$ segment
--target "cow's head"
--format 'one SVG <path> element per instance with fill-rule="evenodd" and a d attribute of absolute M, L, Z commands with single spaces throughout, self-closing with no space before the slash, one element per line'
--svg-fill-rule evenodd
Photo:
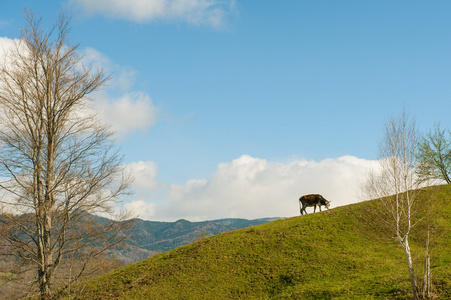
<path fill-rule="evenodd" d="M 323 198 L 321 201 L 321 205 L 327 206 L 326 207 L 328 210 L 330 206 L 330 201 L 327 200 Z"/>
<path fill-rule="evenodd" d="M 330 206 L 330 201 L 326 200 L 326 206 L 328 210 Z"/>

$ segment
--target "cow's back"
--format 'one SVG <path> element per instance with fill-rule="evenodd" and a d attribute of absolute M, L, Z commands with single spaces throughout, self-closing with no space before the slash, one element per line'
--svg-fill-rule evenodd
<path fill-rule="evenodd" d="M 308 205 L 319 204 L 322 198 L 322 196 L 318 194 L 308 194 L 310 195 L 305 195 L 300 198 L 299 201 L 301 201 L 301 203 L 304 203 Z"/>

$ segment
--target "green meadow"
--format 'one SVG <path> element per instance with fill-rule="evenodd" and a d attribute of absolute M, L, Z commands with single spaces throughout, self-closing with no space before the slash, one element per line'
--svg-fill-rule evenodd
<path fill-rule="evenodd" d="M 400 245 L 392 239 L 381 227 L 374 212 L 380 202 L 373 200 L 290 218 L 203 238 L 196 242 L 155 256 L 78 285 L 83 292 L 78 299 L 408 299 L 411 295 L 409 278 L 405 255 Z M 451 299 L 451 186 L 438 186 L 426 190 L 419 200 L 433 199 L 435 210 L 430 222 L 431 241 L 430 246 L 432 269 L 433 292 L 436 299 Z M 411 242 L 418 278 L 423 277 L 424 243 L 426 223 L 426 219 L 415 227 Z M 425 204 L 422 209 L 428 210 Z"/>

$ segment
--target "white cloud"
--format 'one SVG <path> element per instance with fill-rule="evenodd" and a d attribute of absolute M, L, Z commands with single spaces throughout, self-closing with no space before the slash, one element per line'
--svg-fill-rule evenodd
<path fill-rule="evenodd" d="M 128 212 L 135 217 L 143 219 L 143 216 L 150 216 L 155 215 L 155 210 L 156 204 L 152 203 L 146 203 L 146 202 L 142 200 L 138 200 L 127 204 L 126 206 L 127 212 Z"/>
<path fill-rule="evenodd" d="M 8 54 L 9 52 L 14 50 L 15 46 L 21 41 L 17 39 L 11 39 L 4 37 L 0 37 L 0 64 L 9 64 L 10 62 L 10 57 Z"/>
<path fill-rule="evenodd" d="M 14 46 L 14 40 L 9 38 L 4 37 L 0 37 L 0 49 L 4 50 L 3 49 L 7 50 Z"/>
<path fill-rule="evenodd" d="M 158 109 L 153 103 L 149 95 L 142 91 L 134 91 L 133 86 L 135 82 L 136 71 L 134 69 L 116 64 L 107 57 L 98 51 L 92 48 L 87 48 L 82 51 L 83 59 L 83 63 L 92 67 L 94 71 L 101 68 L 107 74 L 111 74 L 111 79 L 108 84 L 103 90 L 92 94 L 92 98 L 94 98 L 94 107 L 90 107 L 87 111 L 82 111 L 79 113 L 88 115 L 94 114 L 100 117 L 102 121 L 111 125 L 113 130 L 115 130 L 120 138 L 133 131 L 138 130 L 144 131 L 150 128 L 156 121 Z M 20 41 L 7 38 L 0 37 L 0 63 L 4 63 L 8 64 L 8 57 L 7 52 L 13 49 L 15 43 Z"/>
<path fill-rule="evenodd" d="M 80 9 L 85 13 L 89 15 L 94 14 L 101 14 L 107 17 L 123 19 L 142 23 L 159 20 L 181 20 L 191 24 L 197 24 L 195 25 L 205 24 L 216 27 L 223 25 L 226 15 L 234 10 L 234 0 L 139 0 L 98 0 L 94 1 L 88 0 L 69 0 L 70 4 Z"/>
<path fill-rule="evenodd" d="M 152 199 L 141 199 L 129 205 L 136 206 L 141 204 L 143 211 L 152 212 L 148 214 L 140 213 L 141 218 L 153 220 L 176 220 L 182 218 L 194 221 L 223 218 L 236 217 L 252 219 L 266 217 L 288 217 L 300 214 L 298 200 L 300 196 L 310 193 L 321 193 L 326 199 L 331 200 L 331 208 L 361 201 L 358 196 L 361 182 L 369 169 L 374 166 L 376 162 L 349 156 L 345 156 L 334 159 L 326 159 L 320 162 L 299 160 L 286 163 L 276 162 L 269 162 L 264 159 L 254 158 L 248 155 L 244 155 L 239 158 L 227 163 L 221 163 L 213 175 L 207 180 L 190 180 L 184 185 L 159 186 L 160 192 L 158 196 Z M 139 188 L 145 188 L 142 184 Z"/>
<path fill-rule="evenodd" d="M 116 99 L 113 99 L 105 93 L 98 93 L 96 99 L 96 104 L 98 107 L 98 116 L 105 122 L 111 125 L 113 130 L 115 130 L 119 137 L 123 137 L 128 133 L 135 130 L 141 130 L 143 131 L 151 127 L 155 122 L 158 109 L 153 105 L 152 101 L 148 95 L 142 92 L 131 92 L 123 95 Z"/>
<path fill-rule="evenodd" d="M 135 82 L 136 76 L 137 71 L 132 68 L 128 66 L 122 66 L 115 63 L 109 58 L 105 55 L 93 48 L 87 47 L 82 51 L 83 59 L 84 64 L 92 66 L 93 69 L 99 69 L 103 70 L 106 75 L 111 75 L 111 77 L 107 84 L 108 88 L 120 91 L 129 91 L 133 86 Z"/>
<path fill-rule="evenodd" d="M 143 189 L 156 189 L 160 186 L 157 181 L 158 167 L 156 163 L 151 161 L 141 161 L 137 162 L 134 162 L 127 165 L 127 169 L 129 173 L 133 176 L 134 180 L 133 184 L 136 188 Z"/>
<path fill-rule="evenodd" d="M 153 125 L 156 121 L 158 109 L 153 103 L 149 95 L 142 91 L 133 91 L 133 87 L 135 80 L 136 70 L 130 67 L 123 66 L 116 64 L 103 54 L 95 49 L 91 48 L 86 48 L 83 52 L 83 62 L 95 69 L 101 69 L 107 74 L 111 74 L 111 78 L 106 87 L 100 92 L 95 93 L 94 97 L 97 114 L 103 122 L 110 124 L 121 139 L 130 132 L 137 130 L 145 131 Z"/>

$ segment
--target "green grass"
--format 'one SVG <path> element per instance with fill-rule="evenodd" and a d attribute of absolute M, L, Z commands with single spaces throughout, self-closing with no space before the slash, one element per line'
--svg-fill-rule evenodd
<path fill-rule="evenodd" d="M 409 278 L 403 250 L 397 243 L 382 238 L 377 223 L 372 222 L 371 211 L 379 202 L 369 201 L 312 214 L 280 220 L 261 225 L 216 235 L 136 263 L 111 273 L 83 283 L 84 293 L 79 299 L 292 299 L 406 299 L 411 295 Z M 432 238 L 432 275 L 435 295 L 440 299 L 451 299 L 451 186 L 434 187 L 433 198 L 441 204 Z M 421 240 L 417 235 L 412 241 L 412 248 L 416 253 L 416 264 L 421 265 L 423 254 L 421 245 L 414 243 Z"/>

